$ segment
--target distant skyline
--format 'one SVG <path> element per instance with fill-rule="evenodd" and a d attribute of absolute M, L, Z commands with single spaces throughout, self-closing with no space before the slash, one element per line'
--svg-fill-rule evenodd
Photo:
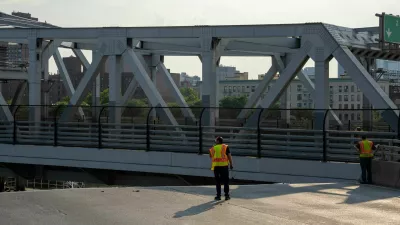
<path fill-rule="evenodd" d="M 323 22 L 348 27 L 365 27 L 378 26 L 378 19 L 374 14 L 384 12 L 398 14 L 398 0 L 370 0 L 366 1 L 356 0 L 349 1 L 345 0 L 305 0 L 301 1 L 291 0 L 284 1 L 252 0 L 243 1 L 235 0 L 204 0 L 200 1 L 178 0 L 148 0 L 144 1 L 134 0 L 115 0 L 111 1 L 83 0 L 0 0 L 0 10 L 8 14 L 14 11 L 28 12 L 41 21 L 45 21 L 63 27 L 75 27 L 138 26 L 171 26 L 194 25 L 220 25 L 257 24 L 279 24 L 290 23 Z M 249 72 L 250 79 L 257 79 L 257 75 L 266 73 L 271 63 L 269 57 L 222 57 L 221 64 L 234 66 L 242 72 Z M 171 72 L 178 73 L 185 72 L 191 75 L 201 76 L 201 65 L 198 57 L 165 57 L 166 67 L 170 68 Z M 330 76 L 334 78 L 337 74 L 337 62 L 333 59 L 330 69 Z M 63 51 L 62 56 L 70 56 L 73 52 Z M 55 72 L 56 68 L 53 63 L 50 70 Z M 314 66 L 312 61 L 305 66 Z"/>

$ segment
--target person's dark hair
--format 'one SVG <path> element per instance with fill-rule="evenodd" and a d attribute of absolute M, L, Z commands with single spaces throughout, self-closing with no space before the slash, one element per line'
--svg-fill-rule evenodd
<path fill-rule="evenodd" d="M 362 140 L 365 140 L 367 137 L 364 135 L 361 136 Z"/>
<path fill-rule="evenodd" d="M 222 144 L 223 142 L 223 138 L 219 136 L 220 137 L 218 137 L 215 139 L 216 143 Z"/>

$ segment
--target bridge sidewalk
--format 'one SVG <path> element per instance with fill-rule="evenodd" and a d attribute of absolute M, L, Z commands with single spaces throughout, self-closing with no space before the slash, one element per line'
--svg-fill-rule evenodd
<path fill-rule="evenodd" d="M 207 186 L 197 187 L 168 187 L 134 188 L 83 189 L 26 192 L 20 193 L 5 193 L 0 195 L 0 219 L 11 224 L 25 224 L 29 223 L 44 224 L 178 224 L 306 224 L 394 224 L 400 221 L 400 217 L 398 213 L 400 209 L 400 191 L 387 189 L 371 186 L 360 186 L 349 183 L 327 183 L 325 184 L 284 184 L 241 186 L 232 186 L 232 199 L 227 202 L 223 201 L 219 202 L 212 201 L 214 194 L 214 187 Z"/>

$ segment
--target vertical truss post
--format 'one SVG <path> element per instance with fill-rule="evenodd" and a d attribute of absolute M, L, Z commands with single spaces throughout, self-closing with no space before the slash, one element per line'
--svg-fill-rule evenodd
<path fill-rule="evenodd" d="M 285 88 L 285 91 L 284 89 L 281 97 L 280 98 L 281 119 L 284 121 L 284 128 L 287 128 L 290 123 L 290 88 Z M 286 55 L 284 58 L 284 68 L 288 65 L 291 60 L 291 56 L 290 54 L 286 54 Z M 282 69 L 278 71 L 282 72 L 284 70 Z M 274 56 L 277 57 L 281 57 L 279 56 Z"/>
<path fill-rule="evenodd" d="M 121 83 L 122 61 L 122 57 L 119 55 L 115 56 L 110 56 L 108 61 L 109 65 L 109 112 L 111 123 L 118 124 L 122 123 L 121 122 L 121 109 L 120 105 L 121 99 Z"/>
<path fill-rule="evenodd" d="M 157 88 L 157 73 L 158 69 L 157 67 L 160 63 L 160 55 L 154 54 L 151 55 L 151 60 L 150 71 L 151 79 L 155 87 Z M 151 114 L 152 120 L 152 121 L 156 121 L 157 117 L 157 113 L 156 110 L 153 110 Z"/>
<path fill-rule="evenodd" d="M 42 76 L 41 71 L 42 73 L 41 66 L 41 60 L 42 40 L 35 37 L 31 37 L 28 42 L 29 52 L 29 65 L 28 74 L 29 96 L 29 106 L 30 104 L 29 113 L 29 121 L 37 123 L 41 121 L 41 108 L 39 107 L 41 104 L 41 80 Z"/>
<path fill-rule="evenodd" d="M 205 126 L 215 126 L 217 120 L 219 116 L 218 105 L 219 107 L 218 96 L 219 92 L 218 89 L 219 83 L 219 79 L 216 73 L 216 69 L 219 64 L 220 60 L 220 55 L 216 50 L 218 45 L 218 41 L 212 38 L 208 37 L 206 38 L 202 38 L 202 46 L 203 52 L 201 53 L 202 69 L 203 86 L 202 95 L 202 106 L 210 109 L 204 112 L 203 122 Z"/>
<path fill-rule="evenodd" d="M 100 91 L 101 85 L 100 75 L 99 73 L 103 74 L 104 72 L 99 68 L 98 72 L 95 74 L 95 78 L 93 83 L 92 81 L 92 118 L 93 122 L 96 122 L 98 117 L 99 117 L 100 105 L 100 97 L 101 89 Z M 97 53 L 94 49 L 92 52 L 92 59 L 94 58 Z"/>
<path fill-rule="evenodd" d="M 326 111 L 329 107 L 329 98 L 330 94 L 329 83 L 329 63 L 332 58 L 325 58 L 323 53 L 325 49 L 321 48 L 315 48 L 316 53 L 315 64 L 315 109 L 318 109 L 314 112 L 315 124 L 314 129 L 319 130 L 323 130 L 325 126 L 329 127 L 329 120 L 324 124 L 324 119 Z M 322 54 L 319 53 L 322 52 Z"/>

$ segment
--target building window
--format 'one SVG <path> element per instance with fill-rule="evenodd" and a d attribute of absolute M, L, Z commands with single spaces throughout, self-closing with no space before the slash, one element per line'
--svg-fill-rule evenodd
<path fill-rule="evenodd" d="M 342 86 L 339 86 L 339 93 L 343 92 L 342 91 Z"/>
<path fill-rule="evenodd" d="M 344 104 L 344 109 L 348 109 L 348 104 Z"/>
<path fill-rule="evenodd" d="M 351 104 L 351 109 L 355 109 L 354 106 L 354 104 Z"/>
<path fill-rule="evenodd" d="M 333 86 L 330 86 L 330 92 L 332 95 L 333 91 Z"/>
<path fill-rule="evenodd" d="M 360 104 L 357 104 L 357 109 L 361 109 L 361 108 Z"/>
<path fill-rule="evenodd" d="M 349 98 L 348 100 L 348 95 L 344 95 L 344 101 L 347 102 L 348 102 Z"/>
<path fill-rule="evenodd" d="M 228 92 L 227 91 L 227 87 L 225 85 L 224 87 L 224 93 Z"/>
<path fill-rule="evenodd" d="M 351 87 L 351 92 L 355 92 L 355 86 L 353 84 Z"/>
<path fill-rule="evenodd" d="M 342 101 L 342 95 L 339 95 L 339 101 Z"/>
<path fill-rule="evenodd" d="M 357 101 L 361 101 L 361 96 L 359 95 L 357 95 Z"/>
<path fill-rule="evenodd" d="M 339 109 L 342 109 L 342 104 L 339 104 Z"/>
<path fill-rule="evenodd" d="M 333 104 L 330 104 L 330 108 L 333 108 Z"/>
<path fill-rule="evenodd" d="M 357 113 L 357 120 L 360 121 L 361 119 L 361 114 L 359 113 Z"/>
<path fill-rule="evenodd" d="M 348 114 L 344 114 L 344 119 L 346 122 L 349 118 Z"/>
<path fill-rule="evenodd" d="M 297 85 L 297 90 L 298 92 L 302 91 L 302 85 Z"/>
<path fill-rule="evenodd" d="M 252 86 L 251 89 L 252 92 L 256 91 L 255 90 L 255 86 Z"/>
<path fill-rule="evenodd" d="M 351 101 L 355 101 L 355 99 L 354 95 L 351 95 Z"/>
<path fill-rule="evenodd" d="M 232 92 L 232 86 L 229 86 L 229 92 Z"/>
<path fill-rule="evenodd" d="M 297 100 L 300 101 L 302 100 L 302 95 L 300 94 L 297 95 Z"/>
<path fill-rule="evenodd" d="M 245 86 L 242 86 L 242 92 L 245 92 Z"/>
<path fill-rule="evenodd" d="M 302 104 L 301 103 L 297 103 L 297 107 L 300 108 L 301 108 Z"/>
<path fill-rule="evenodd" d="M 357 86 L 357 92 L 361 92 L 361 91 Z"/>
<path fill-rule="evenodd" d="M 351 119 L 352 121 L 355 120 L 355 116 L 353 112 L 351 115 Z"/>
<path fill-rule="evenodd" d="M 349 90 L 349 89 L 347 85 L 345 86 L 344 87 L 344 91 L 346 94 Z"/>

